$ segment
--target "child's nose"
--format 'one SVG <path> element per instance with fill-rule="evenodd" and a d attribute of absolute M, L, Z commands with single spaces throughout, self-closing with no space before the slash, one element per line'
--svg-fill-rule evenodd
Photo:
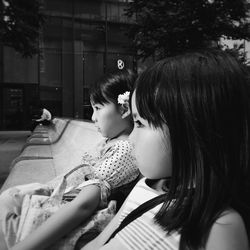
<path fill-rule="evenodd" d="M 94 111 L 91 118 L 93 122 L 96 122 L 96 118 L 95 113 Z"/>

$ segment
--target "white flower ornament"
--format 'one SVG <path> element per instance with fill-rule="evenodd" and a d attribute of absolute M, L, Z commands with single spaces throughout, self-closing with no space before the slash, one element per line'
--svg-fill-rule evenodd
<path fill-rule="evenodd" d="M 131 92 L 127 91 L 125 93 L 118 95 L 118 99 L 117 100 L 119 105 L 120 103 L 123 108 L 124 112 L 124 114 L 123 112 L 122 118 L 125 118 L 130 115 L 129 99 L 130 93 Z"/>
<path fill-rule="evenodd" d="M 127 91 L 125 93 L 118 95 L 118 104 L 125 105 L 123 104 L 128 104 L 129 102 L 129 97 L 130 93 L 131 92 Z"/>

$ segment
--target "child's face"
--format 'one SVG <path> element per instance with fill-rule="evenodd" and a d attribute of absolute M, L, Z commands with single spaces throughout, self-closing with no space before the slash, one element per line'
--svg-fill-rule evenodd
<path fill-rule="evenodd" d="M 113 138 L 115 137 L 121 132 L 122 128 L 122 124 L 123 120 L 119 111 L 114 103 L 110 102 L 111 103 L 100 104 L 96 103 L 98 104 L 91 103 L 93 110 L 92 120 L 100 133 L 105 137 L 109 138 Z"/>
<path fill-rule="evenodd" d="M 154 128 L 144 119 L 139 116 L 135 102 L 135 92 L 132 97 L 132 111 L 134 122 L 134 129 L 130 135 L 130 139 L 135 147 L 135 155 L 139 169 L 144 176 L 151 179 L 159 179 L 171 176 L 172 171 L 171 152 L 170 139 L 168 135 L 169 134 L 168 127 L 166 126 L 163 133 L 163 130 L 159 128 Z"/>

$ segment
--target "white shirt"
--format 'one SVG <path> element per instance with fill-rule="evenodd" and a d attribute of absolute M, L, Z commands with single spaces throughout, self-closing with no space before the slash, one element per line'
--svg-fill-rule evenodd
<path fill-rule="evenodd" d="M 146 212 L 141 216 L 136 219 L 129 224 L 122 230 L 106 245 L 104 245 L 102 249 L 106 249 L 113 250 L 117 249 L 122 250 L 175 250 L 179 249 L 180 235 L 176 232 L 172 232 L 171 234 L 167 234 L 159 225 L 154 222 L 154 217 L 159 210 L 162 204 L 161 204 Z M 155 197 L 160 194 L 155 190 L 149 187 L 146 182 L 146 178 L 142 178 L 136 185 L 129 195 L 128 199 L 121 214 L 120 222 L 133 210 L 146 201 Z"/>
<path fill-rule="evenodd" d="M 36 120 L 38 121 L 42 121 L 46 120 L 50 121 L 52 117 L 51 114 L 47 109 L 43 108 L 43 112 L 40 119 Z"/>

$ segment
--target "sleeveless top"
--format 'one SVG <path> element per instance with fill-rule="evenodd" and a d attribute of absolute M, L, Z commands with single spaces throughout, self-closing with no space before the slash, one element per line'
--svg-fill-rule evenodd
<path fill-rule="evenodd" d="M 154 222 L 154 218 L 156 214 L 159 210 L 162 204 L 160 204 L 148 211 L 129 224 L 123 229 L 106 245 L 100 249 L 108 249 L 131 250 L 175 250 L 179 249 L 180 236 L 178 232 L 167 234 L 159 225 Z M 120 217 L 120 222 L 133 210 L 146 201 L 155 197 L 161 194 L 147 185 L 145 178 L 142 178 L 136 185 L 129 195 L 123 210 Z"/>

